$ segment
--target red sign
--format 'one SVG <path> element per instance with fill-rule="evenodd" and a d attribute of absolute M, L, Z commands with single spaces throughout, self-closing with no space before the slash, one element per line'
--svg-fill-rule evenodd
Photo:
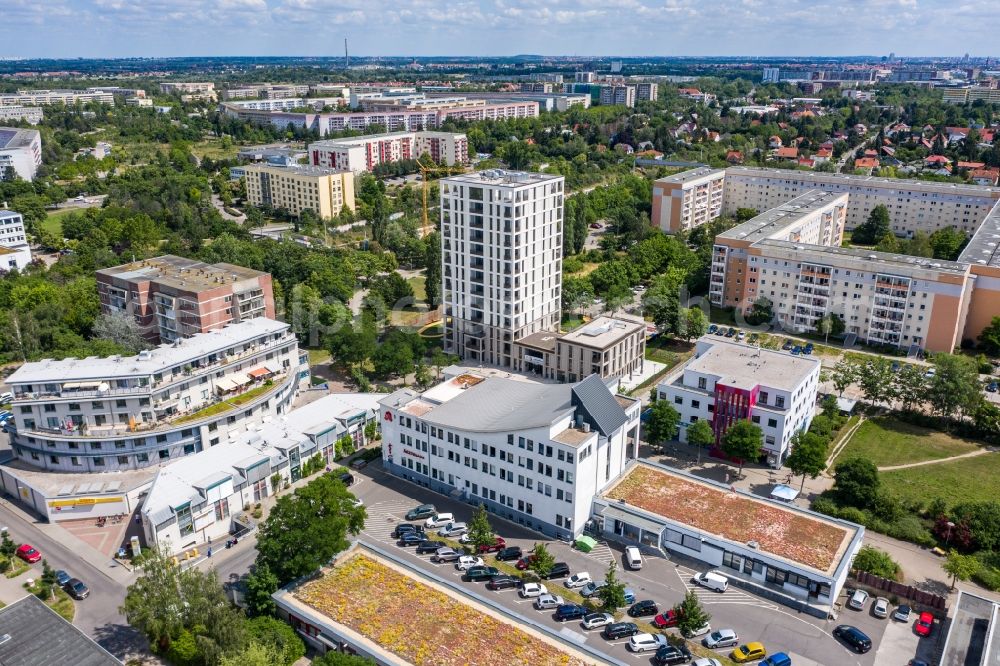
<path fill-rule="evenodd" d="M 403 453 L 419 459 L 424 459 L 424 456 L 420 453 L 404 448 Z"/>
<path fill-rule="evenodd" d="M 385 421 L 391 422 L 393 417 L 392 418 L 392 413 L 388 411 L 386 411 L 383 417 Z"/>

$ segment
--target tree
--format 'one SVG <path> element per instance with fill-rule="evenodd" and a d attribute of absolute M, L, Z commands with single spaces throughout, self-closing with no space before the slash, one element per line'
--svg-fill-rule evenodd
<path fill-rule="evenodd" d="M 624 607 L 626 603 L 625 592 L 626 587 L 624 583 L 617 578 L 617 564 L 612 558 L 605 576 L 604 583 L 597 591 L 597 596 L 601 601 L 606 612 L 614 613 L 620 608 Z"/>
<path fill-rule="evenodd" d="M 247 628 L 251 643 L 263 646 L 270 651 L 274 659 L 271 663 L 277 666 L 290 666 L 305 655 L 305 645 L 294 629 L 288 624 L 273 617 L 261 616 L 248 621 Z"/>
<path fill-rule="evenodd" d="M 282 656 L 273 647 L 255 642 L 251 642 L 238 651 L 221 657 L 218 666 L 270 666 L 289 663 L 282 660 Z"/>
<path fill-rule="evenodd" d="M 933 257 L 939 259 L 954 261 L 958 257 L 968 238 L 963 232 L 953 227 L 947 227 L 937 230 L 930 235 L 929 239 L 929 243 L 933 251 Z"/>
<path fill-rule="evenodd" d="M 276 608 L 271 595 L 280 588 L 280 584 L 277 578 L 265 563 L 261 562 L 253 565 L 245 581 L 245 593 L 244 598 L 247 614 L 251 617 L 272 615 Z"/>
<path fill-rule="evenodd" d="M 935 375 L 927 380 L 926 398 L 933 406 L 934 410 L 943 416 L 949 417 L 959 414 L 973 414 L 979 403 L 984 399 L 979 382 L 978 368 L 974 359 L 964 356 L 948 354 L 935 354 L 934 359 Z"/>
<path fill-rule="evenodd" d="M 859 374 L 857 365 L 846 360 L 841 360 L 835 365 L 831 374 L 831 379 L 838 394 L 842 397 L 845 390 L 857 380 Z"/>
<path fill-rule="evenodd" d="M 495 541 L 495 535 L 489 520 L 488 514 L 484 505 L 480 504 L 468 525 L 469 530 L 468 533 L 470 543 L 476 547 L 477 551 L 480 546 L 491 546 Z"/>
<path fill-rule="evenodd" d="M 555 558 L 548 549 L 545 543 L 537 543 L 532 550 L 529 559 L 530 560 L 528 569 L 536 574 L 539 578 L 543 578 L 547 577 L 555 563 Z"/>
<path fill-rule="evenodd" d="M 425 279 L 425 291 L 427 304 L 432 309 L 439 306 L 441 282 L 441 234 L 436 231 L 424 238 L 425 249 L 424 253 Z"/>
<path fill-rule="evenodd" d="M 683 334 L 686 340 L 703 336 L 707 333 L 708 325 L 708 318 L 700 307 L 692 307 L 685 310 L 685 315 L 686 319 Z"/>
<path fill-rule="evenodd" d="M 760 427 L 748 420 L 739 420 L 728 428 L 722 437 L 721 448 L 727 455 L 739 461 L 738 477 L 741 477 L 744 464 L 747 460 L 756 461 L 760 456 L 763 439 L 763 433 Z"/>
<path fill-rule="evenodd" d="M 316 570 L 328 562 L 336 554 L 350 546 L 346 534 L 358 534 L 363 528 L 366 515 L 365 506 L 354 506 L 354 497 L 343 484 L 329 475 L 324 474 L 294 491 L 279 498 L 259 530 L 257 542 L 258 555 L 256 563 L 266 565 L 282 585 Z"/>
<path fill-rule="evenodd" d="M 124 312 L 113 312 L 98 316 L 93 325 L 93 335 L 98 338 L 107 340 L 128 350 L 135 354 L 144 349 L 148 349 L 150 345 L 143 337 L 140 329 L 134 317 Z"/>
<path fill-rule="evenodd" d="M 683 326 L 682 322 L 687 321 L 682 317 L 681 300 L 682 292 L 687 276 L 687 270 L 671 265 L 664 274 L 655 278 L 643 297 L 642 301 L 645 313 L 652 318 L 654 322 L 661 331 L 672 335 L 680 333 Z"/>
<path fill-rule="evenodd" d="M 696 447 L 698 452 L 698 464 L 700 464 L 701 454 L 702 449 L 712 446 L 715 442 L 715 435 L 708 420 L 701 420 L 689 425 L 686 431 L 686 436 L 688 444 Z"/>
<path fill-rule="evenodd" d="M 312 660 L 312 666 L 375 666 L 375 662 L 369 659 L 360 656 L 347 654 L 334 651 L 330 651 L 323 655 Z"/>
<path fill-rule="evenodd" d="M 852 563 L 852 569 L 857 571 L 866 572 L 891 580 L 898 580 L 901 570 L 900 566 L 887 552 L 865 545 L 859 550 Z"/>
<path fill-rule="evenodd" d="M 750 312 L 746 316 L 747 323 L 756 326 L 770 322 L 774 318 L 773 305 L 771 300 L 765 297 L 760 297 L 752 304 Z"/>
<path fill-rule="evenodd" d="M 945 572 L 952 576 L 951 589 L 955 589 L 957 581 L 967 581 L 980 570 L 981 565 L 978 559 L 973 555 L 964 555 L 954 550 L 950 550 L 945 561 L 942 566 Z"/>
<path fill-rule="evenodd" d="M 926 380 L 924 371 L 921 367 L 910 364 L 903 364 L 895 376 L 895 391 L 904 411 L 912 411 L 915 406 L 924 402 L 926 391 Z"/>
<path fill-rule="evenodd" d="M 696 631 L 710 622 L 711 617 L 704 609 L 701 605 L 696 594 L 692 591 L 688 591 L 682 601 L 673 608 L 678 618 L 678 630 L 685 636 L 690 636 Z"/>
<path fill-rule="evenodd" d="M 1000 355 L 1000 316 L 993 316 L 989 325 L 984 328 L 978 337 L 978 341 L 987 354 L 994 356 Z"/>
<path fill-rule="evenodd" d="M 852 242 L 864 245 L 872 245 L 876 243 L 886 235 L 891 233 L 890 219 L 888 208 L 883 204 L 878 204 L 871 212 L 868 219 L 863 223 L 854 229 L 852 236 Z"/>
<path fill-rule="evenodd" d="M 646 440 L 652 445 L 661 445 L 665 442 L 674 439 L 681 417 L 675 408 L 666 400 L 659 400 L 650 407 L 650 414 L 645 426 Z"/>
<path fill-rule="evenodd" d="M 802 477 L 800 491 L 804 489 L 804 482 L 807 475 L 814 479 L 826 469 L 827 443 L 822 437 L 814 433 L 804 432 L 799 432 L 792 438 L 792 450 L 785 463 L 793 473 Z"/>
<path fill-rule="evenodd" d="M 842 317 L 834 313 L 828 313 L 817 321 L 816 328 L 816 333 L 824 336 L 825 342 L 828 342 L 831 334 L 835 337 L 842 335 L 846 329 L 845 323 Z"/>
<path fill-rule="evenodd" d="M 892 369 L 892 362 L 886 357 L 875 357 L 867 362 L 863 370 L 858 373 L 858 380 L 863 394 L 868 401 L 875 405 L 891 402 L 896 396 L 896 387 L 894 373 Z"/>
<path fill-rule="evenodd" d="M 851 506 L 863 509 L 871 508 L 875 503 L 880 487 L 880 481 L 876 465 L 869 460 L 858 457 L 854 457 L 837 464 L 834 473 L 834 490 L 842 503 Z"/>

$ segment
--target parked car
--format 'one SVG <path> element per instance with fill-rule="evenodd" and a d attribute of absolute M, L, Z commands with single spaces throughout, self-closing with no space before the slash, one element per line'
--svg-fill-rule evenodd
<path fill-rule="evenodd" d="M 752 333 L 748 339 L 748 343 L 752 344 L 756 343 L 759 339 L 759 334 L 755 332 L 756 333 Z"/>
<path fill-rule="evenodd" d="M 478 552 L 482 554 L 501 551 L 507 546 L 505 541 L 502 537 L 496 536 L 493 544 L 483 544 L 478 546 Z"/>
<path fill-rule="evenodd" d="M 684 646 L 665 645 L 658 648 L 651 662 L 656 666 L 671 666 L 679 664 L 686 664 L 692 659 L 692 655 L 688 648 Z M 718 661 L 713 659 L 706 660 L 711 666 L 720 666 Z"/>
<path fill-rule="evenodd" d="M 636 624 L 629 622 L 618 622 L 613 624 L 606 626 L 601 633 L 602 637 L 608 640 L 619 640 L 623 638 L 630 637 L 640 632 Z"/>
<path fill-rule="evenodd" d="M 583 587 L 592 581 L 589 572 L 579 572 L 571 575 L 564 583 L 565 587 L 572 589 Z"/>
<path fill-rule="evenodd" d="M 5 392 L 0 395 L 0 404 L 10 404 L 13 400 L 13 396 L 12 392 Z"/>
<path fill-rule="evenodd" d="M 482 558 L 466 555 L 462 555 L 455 564 L 456 569 L 460 571 L 466 571 L 473 567 L 479 566 L 483 566 L 484 562 Z"/>
<path fill-rule="evenodd" d="M 529 554 L 521 557 L 515 564 L 516 569 L 521 570 L 527 570 L 530 566 L 534 559 L 533 555 Z"/>
<path fill-rule="evenodd" d="M 737 340 L 743 340 L 746 336 L 745 332 L 741 330 L 737 332 Z"/>
<path fill-rule="evenodd" d="M 516 546 L 509 546 L 502 549 L 496 553 L 495 559 L 499 561 L 506 561 L 519 560 L 522 556 L 522 551 L 520 547 Z"/>
<path fill-rule="evenodd" d="M 924 377 L 928 379 L 933 378 L 936 374 L 936 369 L 934 368 L 930 368 L 925 372 Z"/>
<path fill-rule="evenodd" d="M 730 658 L 737 663 L 746 663 L 759 660 L 766 656 L 766 650 L 763 644 L 759 642 L 751 642 L 737 648 L 730 654 Z"/>
<path fill-rule="evenodd" d="M 545 578 L 550 580 L 560 578 L 564 578 L 570 576 L 570 569 L 567 563 L 563 562 L 556 562 Z"/>
<path fill-rule="evenodd" d="M 397 542 L 398 545 L 404 547 L 417 546 L 426 541 L 426 537 L 423 533 L 417 532 L 404 532 Z"/>
<path fill-rule="evenodd" d="M 9 411 L 0 411 L 0 423 L 4 423 L 13 417 L 13 413 Z"/>
<path fill-rule="evenodd" d="M 452 562 L 458 560 L 462 555 L 450 547 L 440 547 L 435 552 L 430 559 L 435 562 L 443 563 L 446 562 Z"/>
<path fill-rule="evenodd" d="M 792 666 L 792 662 L 790 656 L 786 653 L 780 652 L 769 656 L 760 662 L 759 666 Z"/>
<path fill-rule="evenodd" d="M 424 524 L 425 528 L 440 528 L 449 523 L 454 522 L 454 516 L 450 513 L 437 513 L 427 518 Z"/>
<path fill-rule="evenodd" d="M 870 595 L 865 591 L 857 588 L 850 597 L 847 605 L 851 608 L 859 611 L 863 610 L 866 603 Z"/>
<path fill-rule="evenodd" d="M 787 351 L 791 350 L 793 348 L 794 344 L 791 340 L 786 339 L 781 348 L 782 350 Z"/>
<path fill-rule="evenodd" d="M 662 629 L 677 626 L 681 617 L 674 609 L 668 609 L 655 616 L 651 623 L 658 628 Z"/>
<path fill-rule="evenodd" d="M 427 540 L 418 544 L 415 552 L 418 554 L 433 554 L 440 548 L 446 546 L 445 542 L 434 540 Z"/>
<path fill-rule="evenodd" d="M 29 563 L 36 563 L 42 559 L 41 553 L 29 544 L 21 544 L 16 551 L 16 555 L 23 560 Z"/>
<path fill-rule="evenodd" d="M 719 572 L 715 570 L 697 574 L 693 577 L 693 581 L 697 584 L 720 593 L 725 592 L 728 588 L 728 579 Z"/>
<path fill-rule="evenodd" d="M 883 597 L 877 597 L 872 608 L 872 614 L 876 617 L 883 619 L 888 618 L 889 600 Z"/>
<path fill-rule="evenodd" d="M 684 637 L 689 639 L 694 638 L 707 634 L 712 631 L 710 623 L 707 623 L 701 627 L 688 631 L 683 631 L 681 632 Z"/>
<path fill-rule="evenodd" d="M 563 604 L 558 607 L 553 617 L 556 621 L 563 622 L 580 619 L 584 618 L 588 613 L 588 609 L 578 604 Z"/>
<path fill-rule="evenodd" d="M 536 598 L 549 592 L 543 584 L 530 582 L 528 583 L 524 583 L 519 592 L 520 596 L 523 598 Z"/>
<path fill-rule="evenodd" d="M 560 596 L 547 593 L 548 594 L 543 594 L 536 598 L 533 606 L 538 610 L 546 610 L 556 608 L 566 603 L 562 596 Z"/>
<path fill-rule="evenodd" d="M 405 515 L 405 519 L 409 521 L 429 518 L 436 515 L 437 511 L 433 504 L 422 504 L 408 511 Z"/>
<path fill-rule="evenodd" d="M 83 582 L 76 578 L 71 578 L 64 587 L 67 593 L 75 599 L 80 600 L 84 599 L 89 596 L 89 589 Z"/>
<path fill-rule="evenodd" d="M 986 387 L 986 392 L 996 393 L 1000 387 L 996 381 L 989 383 Z"/>
<path fill-rule="evenodd" d="M 436 532 L 439 536 L 448 537 L 458 537 L 468 532 L 468 526 L 463 522 L 450 522 Z"/>
<path fill-rule="evenodd" d="M 914 624 L 914 630 L 919 636 L 924 637 L 930 636 L 933 629 L 934 618 L 931 613 L 924 611 L 926 612 L 921 612 Z"/>
<path fill-rule="evenodd" d="M 898 606 L 893 614 L 893 619 L 902 622 L 908 623 L 910 618 L 911 612 L 911 608 L 907 605 L 903 604 Z"/>
<path fill-rule="evenodd" d="M 624 595 L 625 603 L 630 605 L 636 602 L 636 600 L 634 591 L 630 588 L 625 588 Z"/>
<path fill-rule="evenodd" d="M 700 658 L 692 662 L 691 661 L 691 666 L 722 666 L 720 662 L 716 659 L 712 658 Z"/>
<path fill-rule="evenodd" d="M 800 345 L 796 345 L 792 347 L 791 353 L 794 355 L 800 355 L 802 352 L 802 348 Z"/>
<path fill-rule="evenodd" d="M 703 639 L 703 643 L 707 648 L 715 649 L 731 647 L 736 647 L 739 643 L 739 637 L 735 631 L 731 629 L 721 629 L 712 632 Z"/>
<path fill-rule="evenodd" d="M 468 582 L 474 582 L 489 581 L 495 576 L 500 575 L 500 571 L 496 567 L 483 566 L 475 566 L 466 570 L 463 579 Z"/>
<path fill-rule="evenodd" d="M 346 486 L 351 486 L 355 480 L 353 475 L 349 472 L 345 471 L 337 475 L 338 480 L 339 480 Z"/>
<path fill-rule="evenodd" d="M 401 523 L 396 525 L 393 531 L 392 536 L 399 539 L 404 533 L 412 533 L 423 534 L 424 530 L 422 526 L 406 523 Z"/>
<path fill-rule="evenodd" d="M 667 645 L 666 635 L 660 634 L 653 634 L 644 632 L 632 636 L 629 641 L 627 648 L 633 652 L 640 653 L 658 650 L 659 648 Z"/>
<path fill-rule="evenodd" d="M 726 338 L 731 338 L 735 336 L 737 332 L 735 328 L 731 327 L 729 327 L 726 333 Z"/>
<path fill-rule="evenodd" d="M 711 324 L 708 328 L 707 332 L 709 333 L 707 334 L 714 334 L 718 331 L 718 326 L 714 324 Z"/>
<path fill-rule="evenodd" d="M 584 629 L 593 629 L 606 626 L 614 623 L 614 618 L 611 614 L 598 612 L 588 614 L 583 618 L 582 625 Z"/>
<path fill-rule="evenodd" d="M 859 629 L 851 625 L 839 625 L 833 630 L 833 635 L 840 640 L 857 653 L 861 654 L 866 653 L 871 650 L 872 644 L 871 639 Z"/>
<path fill-rule="evenodd" d="M 633 604 L 628 610 L 627 613 L 630 617 L 642 617 L 655 616 L 658 612 L 658 608 L 655 602 L 651 600 L 643 600 Z"/>
<path fill-rule="evenodd" d="M 492 577 L 487 583 L 486 586 L 488 589 L 496 591 L 515 588 L 521 585 L 521 580 L 515 577 L 506 575 L 500 575 Z"/>
<path fill-rule="evenodd" d="M 641 570 L 643 563 L 641 553 L 637 547 L 633 546 L 626 546 L 624 553 L 624 560 L 627 567 L 632 570 Z"/>
<path fill-rule="evenodd" d="M 68 573 L 63 570 L 57 570 L 55 573 L 57 584 L 61 587 L 65 586 L 69 581 L 72 577 Z"/>
<path fill-rule="evenodd" d="M 602 582 L 593 582 L 588 583 L 581 588 L 580 593 L 584 598 L 590 598 L 596 596 L 601 588 L 605 584 Z"/>

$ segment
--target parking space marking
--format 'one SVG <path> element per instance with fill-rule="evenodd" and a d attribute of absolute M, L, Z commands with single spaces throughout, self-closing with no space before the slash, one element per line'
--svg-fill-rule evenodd
<path fill-rule="evenodd" d="M 687 592 L 693 592 L 701 603 L 707 604 L 747 605 L 774 610 L 778 610 L 779 606 L 773 602 L 767 601 L 742 590 L 736 589 L 732 585 L 722 594 L 695 584 L 691 579 L 697 572 L 682 566 L 677 566 L 677 571 Z"/>

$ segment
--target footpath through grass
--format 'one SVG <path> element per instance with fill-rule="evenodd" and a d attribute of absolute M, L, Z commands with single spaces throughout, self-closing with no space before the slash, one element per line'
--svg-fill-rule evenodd
<path fill-rule="evenodd" d="M 937 498 L 944 499 L 951 507 L 960 502 L 996 500 L 998 496 L 997 481 L 1000 476 L 1000 453 L 988 454 L 959 460 L 879 473 L 883 487 L 905 500 L 928 502 Z"/>
<path fill-rule="evenodd" d="M 868 420 L 863 423 L 844 448 L 838 457 L 838 461 L 844 460 L 854 457 L 861 457 L 871 461 L 879 467 L 907 464 L 941 459 L 973 452 L 980 447 L 974 442 L 958 438 L 945 433 L 902 422 L 895 419 L 882 417 Z"/>

